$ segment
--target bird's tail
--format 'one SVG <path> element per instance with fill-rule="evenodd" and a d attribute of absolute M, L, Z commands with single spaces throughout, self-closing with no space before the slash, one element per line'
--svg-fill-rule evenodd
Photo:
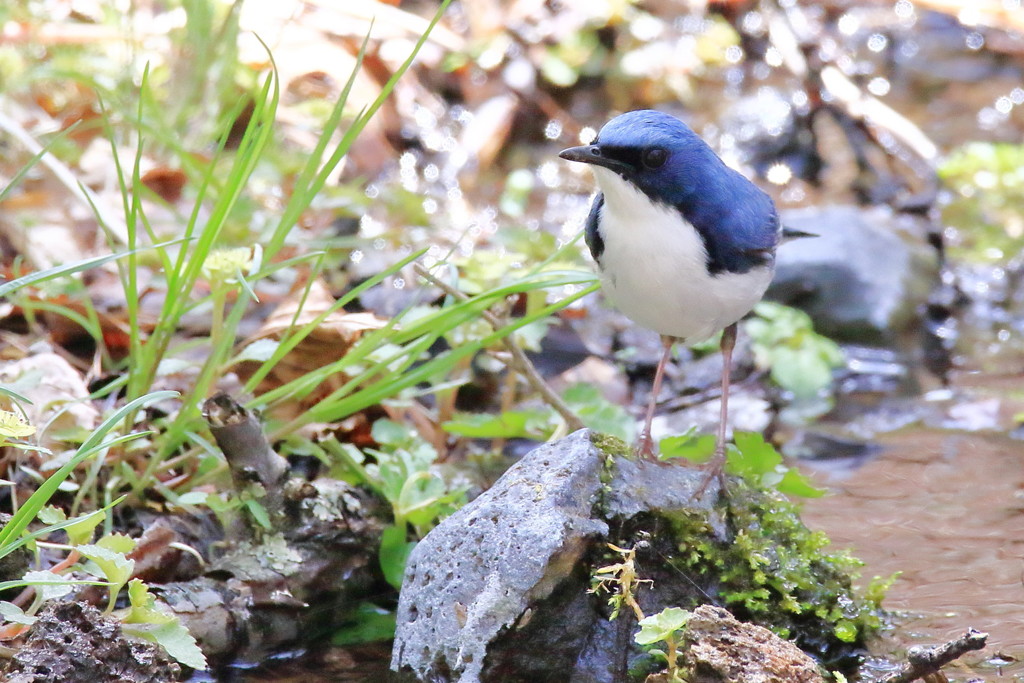
<path fill-rule="evenodd" d="M 788 227 L 789 226 L 782 226 L 782 242 L 787 242 L 796 239 L 812 237 L 818 237 L 818 234 L 804 231 Z"/>

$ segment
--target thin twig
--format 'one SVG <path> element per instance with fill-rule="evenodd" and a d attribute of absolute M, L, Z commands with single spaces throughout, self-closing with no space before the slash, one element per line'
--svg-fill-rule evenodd
<path fill-rule="evenodd" d="M 501 341 L 511 356 L 509 367 L 525 378 L 532 388 L 540 394 L 544 401 L 557 411 L 571 431 L 575 431 L 584 427 L 583 423 L 576 415 L 543 379 L 524 351 L 511 338 L 507 337 Z M 413 265 L 416 273 L 451 296 L 463 301 L 469 298 L 465 293 L 440 280 L 419 263 Z M 481 315 L 496 332 L 505 326 L 500 319 L 490 311 L 484 310 Z"/>
<path fill-rule="evenodd" d="M 882 679 L 879 683 L 909 683 L 939 671 L 945 665 L 957 659 L 965 653 L 981 649 L 985 646 L 988 634 L 971 628 L 962 636 L 943 645 L 932 648 L 922 648 L 908 652 L 908 662 L 898 671 Z"/>

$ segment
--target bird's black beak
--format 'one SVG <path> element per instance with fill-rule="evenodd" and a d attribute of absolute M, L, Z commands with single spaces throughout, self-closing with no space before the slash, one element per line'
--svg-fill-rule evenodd
<path fill-rule="evenodd" d="M 607 156 L 602 150 L 601 146 L 597 144 L 592 144 L 565 149 L 559 153 L 560 157 L 566 160 L 590 164 L 607 168 L 618 173 L 623 173 L 632 170 L 630 165 L 619 160 Z"/>

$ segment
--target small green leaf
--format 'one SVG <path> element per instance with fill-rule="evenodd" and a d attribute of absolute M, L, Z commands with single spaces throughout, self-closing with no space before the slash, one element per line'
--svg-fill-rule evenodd
<path fill-rule="evenodd" d="M 405 568 L 409 555 L 417 543 L 408 541 L 406 528 L 392 525 L 384 529 L 381 538 L 381 543 L 379 557 L 380 566 L 388 583 L 394 587 L 400 589 L 402 584 Z"/>
<path fill-rule="evenodd" d="M 175 620 L 160 624 L 146 623 L 125 624 L 122 628 L 125 633 L 141 638 L 159 645 L 164 649 L 167 655 L 184 665 L 199 670 L 205 670 L 208 664 L 202 651 L 199 647 L 195 639 L 181 623 Z"/>
<path fill-rule="evenodd" d="M 176 615 L 158 607 L 155 599 L 150 593 L 145 583 L 138 579 L 132 579 L 128 586 L 128 594 L 131 606 L 122 617 L 122 627 L 124 631 L 160 645 L 172 658 L 189 667 L 202 670 L 207 668 L 206 659 L 194 638 L 180 622 Z"/>
<path fill-rule="evenodd" d="M 37 617 L 26 614 L 20 607 L 10 602 L 2 601 L 0 604 L 0 616 L 5 622 L 26 625 L 31 625 L 36 621 Z"/>
<path fill-rule="evenodd" d="M 734 435 L 735 445 L 728 448 L 727 472 L 742 477 L 754 485 L 764 488 L 774 488 L 787 495 L 807 497 L 820 497 L 826 491 L 814 487 L 810 480 L 797 469 L 788 467 L 783 464 L 783 459 L 772 444 L 766 442 L 760 433 L 738 432 Z"/>
<path fill-rule="evenodd" d="M 155 598 L 149 591 L 148 587 L 141 579 L 132 579 L 128 586 L 128 593 L 130 604 L 130 608 L 122 618 L 122 623 L 164 623 L 176 619 L 174 615 L 157 609 Z"/>
<path fill-rule="evenodd" d="M 112 533 L 97 540 L 96 545 L 116 553 L 125 554 L 131 553 L 135 549 L 136 541 L 127 535 L 120 533 Z"/>
<path fill-rule="evenodd" d="M 804 344 L 797 348 L 781 347 L 775 350 L 771 370 L 771 377 L 780 386 L 791 391 L 798 398 L 807 398 L 815 396 L 820 390 L 830 386 L 832 379 L 832 365 L 810 344 Z"/>
<path fill-rule="evenodd" d="M 677 457 L 684 458 L 698 464 L 708 462 L 714 454 L 715 448 L 715 435 L 703 435 L 697 436 L 694 428 L 687 433 L 679 436 L 666 437 L 659 442 L 659 448 L 662 459 Z"/>
<path fill-rule="evenodd" d="M 207 493 L 205 502 L 210 509 L 216 514 L 222 514 L 230 512 L 238 507 L 237 498 L 230 496 L 219 495 L 214 493 Z"/>
<path fill-rule="evenodd" d="M 127 559 L 123 553 L 95 545 L 83 545 L 78 547 L 79 552 L 85 557 L 93 561 L 107 580 L 119 587 L 125 584 L 129 579 L 134 566 L 134 561 Z"/>
<path fill-rule="evenodd" d="M 394 637 L 396 622 L 395 613 L 368 602 L 363 602 L 357 608 L 351 619 L 334 633 L 331 639 L 333 645 L 342 646 L 373 642 L 387 641 Z"/>
<path fill-rule="evenodd" d="M 273 528 L 269 515 L 265 507 L 257 500 L 250 498 L 245 498 L 243 504 L 258 524 L 263 528 L 269 530 Z"/>
<path fill-rule="evenodd" d="M 858 633 L 856 624 L 844 619 L 837 622 L 834 627 L 834 632 L 837 638 L 842 641 L 848 643 L 856 642 Z"/>
<path fill-rule="evenodd" d="M 641 629 L 634 637 L 635 642 L 641 645 L 646 645 L 665 640 L 684 627 L 687 623 L 691 615 L 689 611 L 675 607 L 669 607 L 656 614 L 647 617 L 639 622 Z"/>
<path fill-rule="evenodd" d="M 402 445 L 411 437 L 408 428 L 397 422 L 387 419 L 378 419 L 373 424 L 371 430 L 372 438 L 378 443 L 382 445 Z"/>
<path fill-rule="evenodd" d="M 549 418 L 549 413 L 541 411 L 507 411 L 499 414 L 464 413 L 445 423 L 442 428 L 450 433 L 469 438 L 505 439 L 510 438 L 546 438 L 552 431 Z"/>
<path fill-rule="evenodd" d="M 36 589 L 40 594 L 43 601 L 63 597 L 72 592 L 74 586 L 70 582 L 69 578 L 53 572 L 44 570 L 26 572 L 23 579 L 27 584 L 34 585 Z"/>
<path fill-rule="evenodd" d="M 636 422 L 623 406 L 608 401 L 596 386 L 584 383 L 577 383 L 567 388 L 563 393 L 564 400 L 588 428 L 601 433 L 615 436 L 627 442 L 631 442 L 635 435 Z"/>
<path fill-rule="evenodd" d="M 782 479 L 776 487 L 778 491 L 788 496 L 797 496 L 809 498 L 815 498 L 823 496 L 827 490 L 814 486 L 811 480 L 796 468 L 788 468 Z"/>
<path fill-rule="evenodd" d="M 738 432 L 733 435 L 736 449 L 729 454 L 733 456 L 729 461 L 729 471 L 742 476 L 756 479 L 775 470 L 782 462 L 782 456 L 777 451 L 772 444 L 766 442 L 760 433 L 748 432 Z"/>
<path fill-rule="evenodd" d="M 843 363 L 843 352 L 833 341 L 815 332 L 810 318 L 805 312 L 772 302 L 761 302 L 755 308 L 756 317 L 746 322 L 745 329 L 752 340 L 755 359 L 759 366 L 770 369 L 772 379 L 780 386 L 789 391 L 799 400 L 813 399 L 832 384 L 832 369 Z"/>
<path fill-rule="evenodd" d="M 175 502 L 180 505 L 206 505 L 210 494 L 208 492 L 198 491 L 190 491 L 179 496 Z"/>
<path fill-rule="evenodd" d="M 38 520 L 44 524 L 51 525 L 67 520 L 66 514 L 63 509 L 50 505 L 46 505 L 41 509 L 37 515 Z"/>
<path fill-rule="evenodd" d="M 130 560 L 123 554 L 95 544 L 93 545 L 82 545 L 77 548 L 82 555 L 92 561 L 92 563 L 111 585 L 109 588 L 110 594 L 108 603 L 107 612 L 112 611 L 118 594 L 121 588 L 131 577 L 135 564 L 134 560 Z M 87 571 L 94 572 L 88 566 Z"/>
<path fill-rule="evenodd" d="M 106 519 L 106 514 L 102 509 L 82 516 L 77 521 L 65 527 L 69 544 L 74 545 L 81 545 L 89 542 L 92 538 L 95 528 Z"/>

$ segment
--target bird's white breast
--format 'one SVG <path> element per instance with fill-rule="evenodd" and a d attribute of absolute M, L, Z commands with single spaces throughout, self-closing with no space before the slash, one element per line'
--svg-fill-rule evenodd
<path fill-rule="evenodd" d="M 652 202 L 643 193 L 611 171 L 597 167 L 594 171 L 605 198 L 599 221 L 599 230 L 605 245 L 600 260 L 600 275 L 605 292 L 616 306 L 632 320 L 661 334 L 681 338 L 693 343 L 705 340 L 747 314 L 762 297 L 772 277 L 772 267 L 759 267 L 742 274 L 723 272 L 712 276 L 707 269 L 707 253 L 700 235 L 674 208 Z"/>

